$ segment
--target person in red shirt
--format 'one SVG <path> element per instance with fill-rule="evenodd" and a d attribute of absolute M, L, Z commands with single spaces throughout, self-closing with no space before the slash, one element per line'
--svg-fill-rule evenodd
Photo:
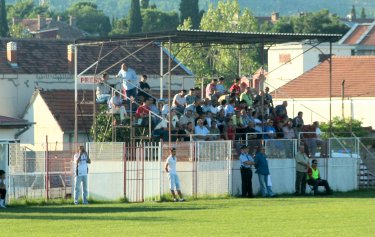
<path fill-rule="evenodd" d="M 149 111 L 151 110 L 150 105 L 151 105 L 153 101 L 152 98 L 147 98 L 147 99 L 142 105 L 138 107 L 135 114 L 137 119 L 138 119 L 138 125 L 147 126 L 148 126 L 149 116 Z"/>
<path fill-rule="evenodd" d="M 233 141 L 235 140 L 236 130 L 233 124 L 233 120 L 231 119 L 230 118 L 227 122 L 227 124 L 224 129 L 224 136 L 225 140 L 233 140 Z"/>
<path fill-rule="evenodd" d="M 239 97 L 241 92 L 240 82 L 240 78 L 236 78 L 234 81 L 234 82 L 230 88 L 229 90 L 231 93 L 235 93 L 237 97 Z"/>

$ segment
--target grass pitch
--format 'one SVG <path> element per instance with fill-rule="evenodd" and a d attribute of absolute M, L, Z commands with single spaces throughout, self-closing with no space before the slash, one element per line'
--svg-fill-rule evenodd
<path fill-rule="evenodd" d="M 93 236 L 97 237 L 108 236 L 311 236 L 315 235 L 324 237 L 329 236 L 375 236 L 375 191 L 360 191 L 351 193 L 341 193 L 326 197 L 297 197 L 285 196 L 277 198 L 267 199 L 258 198 L 252 199 L 237 198 L 189 200 L 183 203 L 164 202 L 158 203 L 116 203 L 92 204 L 85 206 L 63 205 L 15 205 L 5 209 L 0 209 L 0 216 L 1 236 Z"/>

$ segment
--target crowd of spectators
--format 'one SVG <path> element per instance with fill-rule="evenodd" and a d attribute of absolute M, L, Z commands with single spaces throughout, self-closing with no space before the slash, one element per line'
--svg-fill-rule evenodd
<path fill-rule="evenodd" d="M 222 140 L 233 140 L 240 144 L 257 145 L 256 141 L 260 139 L 293 139 L 300 138 L 304 140 L 309 157 L 315 157 L 316 148 L 320 143 L 319 135 L 321 134 L 318 122 L 308 125 L 304 124 L 302 112 L 298 112 L 297 116 L 293 118 L 288 112 L 288 105 L 287 100 L 275 106 L 268 87 L 260 91 L 243 82 L 238 78 L 234 79 L 232 84 L 227 89 L 224 77 L 214 79 L 203 88 L 192 88 L 188 90 L 182 89 L 176 93 L 171 101 L 171 109 L 166 101 L 157 101 L 150 93 L 150 87 L 147 82 L 147 75 L 142 75 L 141 80 L 136 87 L 138 92 L 134 98 L 133 90 L 130 99 L 137 101 L 138 106 L 134 106 L 137 125 L 152 127 L 153 138 L 159 138 L 163 140 L 184 141 L 196 140 L 201 141 Z M 275 142 L 273 146 L 277 151 L 285 150 L 284 144 Z M 110 108 L 116 108 L 116 93 L 109 102 Z M 126 113 L 120 105 L 119 110 L 122 120 Z M 169 117 L 171 117 L 171 126 L 169 127 Z M 123 66 L 120 72 L 123 72 L 125 67 Z"/>

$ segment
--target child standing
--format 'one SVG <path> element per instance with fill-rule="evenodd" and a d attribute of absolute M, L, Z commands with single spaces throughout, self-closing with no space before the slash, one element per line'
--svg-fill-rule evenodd
<path fill-rule="evenodd" d="M 6 192 L 5 177 L 5 172 L 4 170 L 0 170 L 0 208 L 6 208 L 5 203 Z"/>

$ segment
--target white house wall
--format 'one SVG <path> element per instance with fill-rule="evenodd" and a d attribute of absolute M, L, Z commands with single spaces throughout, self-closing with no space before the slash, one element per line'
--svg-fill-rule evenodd
<path fill-rule="evenodd" d="M 15 139 L 15 135 L 17 131 L 18 133 L 18 129 L 0 129 L 0 141 L 10 141 Z"/>
<path fill-rule="evenodd" d="M 330 114 L 329 98 L 316 99 L 312 99 L 306 98 L 296 99 L 274 98 L 274 104 L 275 106 L 282 103 L 284 100 L 288 101 L 288 116 L 292 118 L 296 116 L 299 111 L 303 112 L 303 117 L 305 124 L 310 124 L 315 121 L 325 122 L 329 121 Z M 375 98 L 347 98 L 343 101 L 338 98 L 332 98 L 331 115 L 332 119 L 336 116 L 342 117 L 342 102 L 344 102 L 344 117 L 350 117 L 362 121 L 363 126 L 370 126 L 375 127 L 375 111 L 371 108 L 375 102 Z"/>
<path fill-rule="evenodd" d="M 36 124 L 32 126 L 32 128 L 25 132 L 21 137 L 22 144 L 23 143 L 31 144 L 36 149 L 41 149 L 46 148 L 42 145 L 46 143 L 46 136 L 48 136 L 49 143 L 55 144 L 55 148 L 59 150 L 63 148 L 63 132 L 44 101 L 38 93 L 35 99 L 34 103 L 29 107 L 29 109 L 23 118 L 31 122 L 35 122 Z"/>
<path fill-rule="evenodd" d="M 309 45 L 295 44 L 286 44 L 284 45 L 278 45 L 271 47 L 268 51 L 268 71 L 269 73 L 266 81 L 266 85 L 269 86 L 271 91 L 275 90 L 288 82 L 296 78 L 319 64 L 319 55 L 325 53 L 323 54 L 329 55 L 329 44 L 322 44 L 312 49 L 309 49 L 313 46 Z M 354 47 L 346 45 L 340 45 L 334 44 L 332 47 L 332 54 L 339 56 L 350 56 L 351 52 Z M 279 55 L 290 55 L 291 62 L 284 64 L 279 61 Z"/>

